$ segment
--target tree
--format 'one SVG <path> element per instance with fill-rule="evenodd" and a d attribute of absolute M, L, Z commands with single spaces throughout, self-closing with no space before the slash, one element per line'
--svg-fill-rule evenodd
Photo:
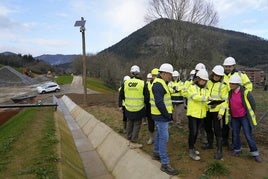
<path fill-rule="evenodd" d="M 202 31 L 202 28 L 198 29 L 199 31 L 192 29 L 188 23 L 179 23 L 183 21 L 187 21 L 191 23 L 204 25 L 209 26 L 216 25 L 218 22 L 218 17 L 217 13 L 214 9 L 213 4 L 205 0 L 150 0 L 150 4 L 147 15 L 144 17 L 147 22 L 160 18 L 166 18 L 171 19 L 166 26 L 158 27 L 165 29 L 163 35 L 161 36 L 165 36 L 163 43 L 163 48 L 168 58 L 177 70 L 184 68 L 189 68 L 189 66 L 195 66 L 194 62 L 195 63 L 202 62 L 196 60 L 201 60 L 200 58 L 204 56 L 204 50 L 208 53 L 205 55 L 211 58 L 212 49 L 216 45 L 211 43 L 209 47 L 203 45 L 208 43 L 205 41 L 200 41 L 200 31 Z M 210 41 L 209 36 L 207 41 Z M 204 47 L 208 47 L 205 50 Z M 195 47 L 192 45 L 195 44 Z"/>
<path fill-rule="evenodd" d="M 214 9 L 213 3 L 209 2 L 205 0 L 151 0 L 147 15 L 145 16 L 145 20 L 148 22 L 152 21 L 159 18 L 166 18 L 175 20 L 192 22 L 193 23 L 205 25 L 209 26 L 213 26 L 217 25 L 218 21 L 218 15 L 216 11 Z"/>

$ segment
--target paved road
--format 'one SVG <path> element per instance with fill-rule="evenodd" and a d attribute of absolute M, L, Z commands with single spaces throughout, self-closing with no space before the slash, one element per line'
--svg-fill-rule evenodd
<path fill-rule="evenodd" d="M 11 100 L 12 97 L 15 97 L 28 94 L 32 95 L 36 95 L 38 99 L 39 99 L 43 102 L 52 102 L 52 96 L 55 95 L 60 95 L 64 94 L 73 93 L 83 94 L 84 92 L 84 88 L 82 84 L 82 77 L 80 76 L 74 76 L 73 80 L 71 84 L 60 85 L 61 89 L 61 91 L 56 93 L 55 92 L 44 94 L 38 94 L 35 88 L 41 84 L 37 84 L 28 86 L 20 86 L 4 87 L 0 87 L 0 103 L 13 103 Z M 87 90 L 87 94 L 93 94 L 98 93 L 98 92 L 88 89 Z"/>

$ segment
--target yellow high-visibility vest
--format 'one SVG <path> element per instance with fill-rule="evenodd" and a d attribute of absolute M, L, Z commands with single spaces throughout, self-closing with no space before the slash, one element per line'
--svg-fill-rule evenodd
<path fill-rule="evenodd" d="M 164 95 L 164 103 L 169 114 L 172 114 L 173 106 L 172 107 L 171 95 L 168 87 L 164 80 L 160 78 L 155 78 L 153 82 L 152 87 L 156 82 L 161 83 L 161 84 L 165 90 L 167 92 Z M 152 92 L 152 97 L 150 98 L 151 108 L 151 113 L 154 115 L 160 115 L 161 113 L 157 107 L 155 103 L 155 100 L 154 95 Z"/>
<path fill-rule="evenodd" d="M 139 79 L 135 78 L 132 78 L 124 82 L 125 103 L 125 107 L 128 111 L 132 112 L 136 112 L 141 110 L 145 106 L 144 102 L 144 98 L 143 91 L 145 82 Z"/>

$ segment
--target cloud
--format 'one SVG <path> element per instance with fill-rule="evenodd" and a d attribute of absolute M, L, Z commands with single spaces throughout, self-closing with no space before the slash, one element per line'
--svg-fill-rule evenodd
<path fill-rule="evenodd" d="M 6 16 L 10 13 L 14 11 L 8 8 L 2 4 L 0 2 L 0 16 Z"/>
<path fill-rule="evenodd" d="M 267 11 L 268 9 L 268 1 L 266 0 L 253 0 L 255 1 L 249 0 L 231 0 L 233 1 L 227 0 L 216 0 L 212 2 L 214 2 L 214 6 L 219 14 L 222 16 L 231 16 L 247 12 L 248 11 L 254 10 L 257 11 Z"/>
<path fill-rule="evenodd" d="M 107 5 L 107 10 L 108 10 L 105 14 L 106 19 L 109 20 L 109 24 L 114 28 L 119 29 L 124 32 L 130 33 L 139 28 L 145 24 L 143 19 L 146 12 L 146 8 L 144 8 L 146 0 L 134 0 L 136 1 L 130 0 L 116 0 L 114 1 L 110 1 Z"/>

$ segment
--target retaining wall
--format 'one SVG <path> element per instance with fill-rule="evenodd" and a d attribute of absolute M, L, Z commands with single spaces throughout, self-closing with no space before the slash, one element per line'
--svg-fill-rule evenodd
<path fill-rule="evenodd" d="M 105 164 L 107 168 L 116 179 L 137 179 L 141 178 L 166 179 L 173 178 L 171 179 L 179 178 L 176 176 L 171 176 L 165 173 L 160 170 L 160 163 L 151 159 L 151 156 L 150 156 L 139 149 L 129 149 L 128 144 L 128 140 L 112 130 L 112 129 L 103 123 L 98 120 L 92 115 L 87 112 L 64 95 L 62 99 L 72 116 L 76 122 L 93 145 L 93 146 Z"/>

